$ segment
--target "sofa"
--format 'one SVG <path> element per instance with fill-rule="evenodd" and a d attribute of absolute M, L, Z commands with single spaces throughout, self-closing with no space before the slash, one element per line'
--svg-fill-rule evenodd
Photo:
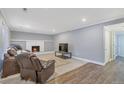
<path fill-rule="evenodd" d="M 2 77 L 2 78 L 6 78 L 5 77 L 19 73 L 20 73 L 20 69 L 18 64 L 17 63 L 15 59 L 15 55 L 17 54 L 16 50 L 13 48 L 12 48 L 8 50 L 7 53 L 4 54 L 3 66 Z"/>
<path fill-rule="evenodd" d="M 20 70 L 20 75 L 21 79 L 35 81 L 33 82 L 40 83 L 46 83 L 46 82 L 54 72 L 55 70 L 55 60 L 51 60 L 47 61 L 39 60 L 39 59 L 36 55 L 29 53 L 24 53 L 20 54 L 15 57 L 18 64 L 19 64 Z"/>

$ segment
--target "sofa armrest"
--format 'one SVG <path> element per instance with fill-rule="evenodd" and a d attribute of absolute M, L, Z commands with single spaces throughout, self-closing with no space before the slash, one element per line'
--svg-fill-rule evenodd
<path fill-rule="evenodd" d="M 43 69 L 45 69 L 54 64 L 55 66 L 55 60 L 49 60 L 47 61 L 41 61 L 41 63 L 43 67 Z"/>

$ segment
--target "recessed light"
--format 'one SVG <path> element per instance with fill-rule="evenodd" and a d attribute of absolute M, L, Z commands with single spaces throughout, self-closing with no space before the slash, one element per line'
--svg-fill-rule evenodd
<path fill-rule="evenodd" d="M 32 27 L 30 25 L 25 25 L 24 27 L 28 28 Z"/>
<path fill-rule="evenodd" d="M 55 32 L 57 30 L 53 29 L 52 32 Z"/>
<path fill-rule="evenodd" d="M 88 20 L 86 18 L 82 18 L 82 22 L 86 22 Z"/>

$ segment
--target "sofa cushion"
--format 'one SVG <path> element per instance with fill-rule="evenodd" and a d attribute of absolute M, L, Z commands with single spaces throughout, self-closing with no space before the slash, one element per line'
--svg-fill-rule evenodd
<path fill-rule="evenodd" d="M 17 51 L 13 48 L 9 49 L 7 52 L 10 56 L 14 56 L 17 55 Z"/>
<path fill-rule="evenodd" d="M 39 58 L 38 58 L 35 56 L 31 56 L 30 58 L 33 64 L 36 71 L 41 71 L 43 68 L 41 63 L 40 62 Z"/>

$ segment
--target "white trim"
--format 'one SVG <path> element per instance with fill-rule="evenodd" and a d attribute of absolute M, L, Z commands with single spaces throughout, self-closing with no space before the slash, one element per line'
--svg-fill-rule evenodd
<path fill-rule="evenodd" d="M 87 59 L 78 57 L 73 56 L 71 57 L 78 60 L 85 61 L 91 63 L 92 63 L 104 66 L 106 63 L 104 61 L 104 63 L 97 61 Z"/>
<path fill-rule="evenodd" d="M 115 59 L 110 58 L 109 61 L 110 62 L 114 60 Z"/>
<path fill-rule="evenodd" d="M 53 42 L 53 40 L 29 40 L 17 39 L 12 39 L 9 41 L 24 41 L 22 42 L 31 41 L 46 41 Z"/>

